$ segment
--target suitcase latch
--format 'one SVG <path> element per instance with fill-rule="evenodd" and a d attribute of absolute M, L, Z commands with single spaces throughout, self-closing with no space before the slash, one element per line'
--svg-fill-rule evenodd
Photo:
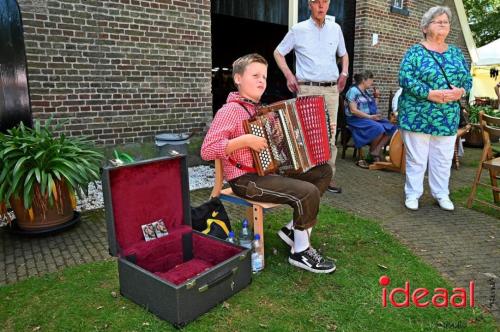
<path fill-rule="evenodd" d="M 193 280 L 189 281 L 186 285 L 186 289 L 190 289 L 194 287 L 196 284 L 196 280 Z"/>

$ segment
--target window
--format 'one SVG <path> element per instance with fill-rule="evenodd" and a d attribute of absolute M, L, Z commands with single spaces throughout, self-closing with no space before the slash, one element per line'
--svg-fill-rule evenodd
<path fill-rule="evenodd" d="M 392 3 L 390 10 L 391 13 L 400 14 L 400 15 L 409 16 L 409 12 L 405 3 L 407 1 L 403 0 L 393 0 Z"/>
<path fill-rule="evenodd" d="M 391 5 L 395 8 L 399 9 L 403 9 L 404 8 L 404 4 L 403 2 L 405 1 L 401 0 L 393 0 L 393 5 Z"/>

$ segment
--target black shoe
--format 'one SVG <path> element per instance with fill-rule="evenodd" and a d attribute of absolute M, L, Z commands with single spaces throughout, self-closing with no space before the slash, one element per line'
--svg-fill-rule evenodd
<path fill-rule="evenodd" d="M 294 233 L 293 229 L 289 229 L 285 226 L 281 228 L 281 229 L 278 233 L 278 235 L 288 246 L 293 247 L 294 241 Z"/>
<path fill-rule="evenodd" d="M 288 260 L 290 264 L 303 269 L 316 273 L 330 273 L 335 271 L 336 267 L 333 261 L 325 260 L 314 248 L 310 247 L 309 248 L 299 253 L 291 253 Z"/>
<path fill-rule="evenodd" d="M 328 189 L 327 190 L 332 193 L 338 193 L 338 194 L 342 193 L 342 188 L 340 187 L 332 186 L 328 186 Z"/>

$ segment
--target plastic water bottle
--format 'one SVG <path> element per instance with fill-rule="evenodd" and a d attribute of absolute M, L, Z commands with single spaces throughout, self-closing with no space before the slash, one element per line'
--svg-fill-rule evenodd
<path fill-rule="evenodd" d="M 228 235 L 227 241 L 233 244 L 237 244 L 237 239 L 235 237 L 234 231 L 230 231 Z"/>
<path fill-rule="evenodd" d="M 263 269 L 263 258 L 261 253 L 260 252 L 260 235 L 256 233 L 254 239 L 253 244 L 253 248 L 251 258 L 251 264 L 253 273 L 257 273 Z"/>
<path fill-rule="evenodd" d="M 248 220 L 244 218 L 242 227 L 239 238 L 240 246 L 250 249 L 252 249 L 252 236 L 251 232 L 248 227 Z"/>

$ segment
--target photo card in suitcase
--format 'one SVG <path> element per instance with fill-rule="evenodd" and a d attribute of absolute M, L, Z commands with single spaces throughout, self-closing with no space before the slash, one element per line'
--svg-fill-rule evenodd
<path fill-rule="evenodd" d="M 191 227 L 188 176 L 186 157 L 181 155 L 174 157 L 166 157 L 142 161 L 115 167 L 105 167 L 103 173 L 103 188 L 110 249 L 111 254 L 118 257 L 118 269 L 121 294 L 160 317 L 180 328 L 245 287 L 251 282 L 251 266 L 249 250 L 195 231 Z M 153 233 L 157 236 L 146 241 L 142 226 L 150 224 L 164 235 L 159 237 L 157 232 Z M 159 220 L 164 223 L 165 235 Z"/>

